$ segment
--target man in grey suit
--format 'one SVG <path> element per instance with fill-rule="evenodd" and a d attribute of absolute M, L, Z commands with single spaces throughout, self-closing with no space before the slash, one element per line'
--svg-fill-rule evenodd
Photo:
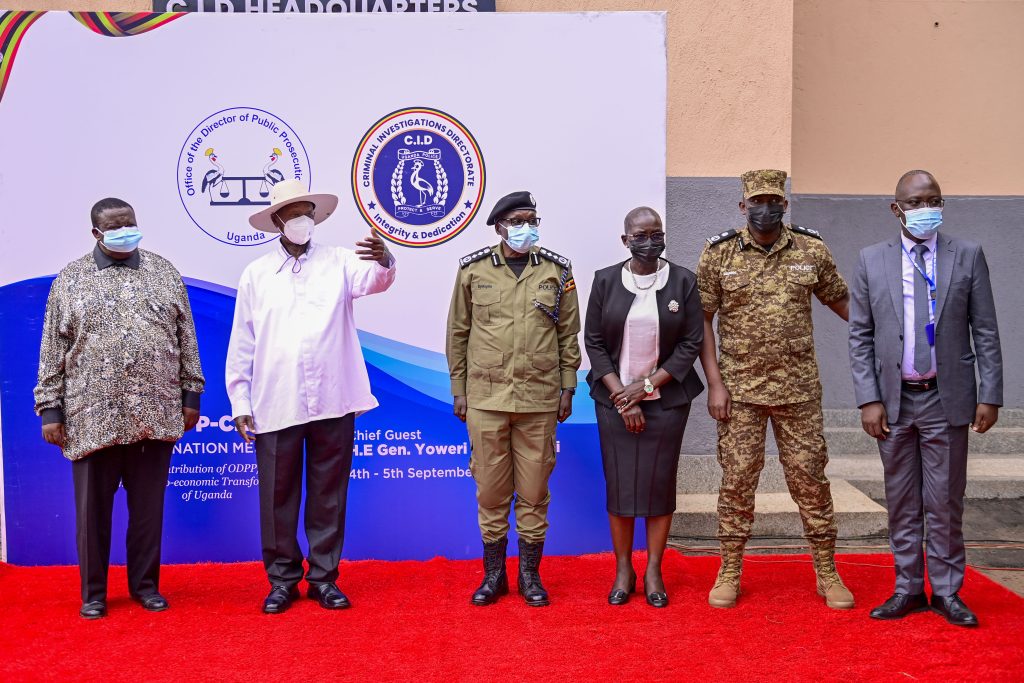
<path fill-rule="evenodd" d="M 869 615 L 877 619 L 894 619 L 929 608 L 924 591 L 924 524 L 927 520 L 927 568 L 932 589 L 931 608 L 957 626 L 977 626 L 977 618 L 958 596 L 966 563 L 962 526 L 969 428 L 981 434 L 995 424 L 1002 401 L 1002 362 L 993 296 L 985 257 L 981 245 L 938 233 L 944 202 L 937 180 L 927 171 L 909 171 L 899 180 L 891 210 L 902 226 L 900 235 L 862 250 L 851 289 L 849 350 L 856 397 L 865 431 L 877 439 L 884 470 L 891 547 L 896 565 L 896 593 Z"/>

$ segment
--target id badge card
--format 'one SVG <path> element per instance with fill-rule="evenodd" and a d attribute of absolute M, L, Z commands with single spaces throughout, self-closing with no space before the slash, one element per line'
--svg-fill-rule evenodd
<path fill-rule="evenodd" d="M 934 347 L 935 345 L 935 322 L 929 322 L 925 327 L 927 339 L 929 346 Z"/>

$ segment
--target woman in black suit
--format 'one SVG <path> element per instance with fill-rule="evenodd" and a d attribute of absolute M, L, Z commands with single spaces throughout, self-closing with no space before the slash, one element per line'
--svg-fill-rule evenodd
<path fill-rule="evenodd" d="M 617 565 L 616 578 L 608 600 L 613 605 L 625 604 L 635 589 L 637 577 L 632 565 L 634 518 L 646 517 L 648 561 L 643 584 L 649 605 L 665 607 L 669 603 L 661 573 L 661 564 L 676 503 L 676 470 L 691 400 L 705 388 L 693 368 L 703 340 L 703 314 L 694 273 L 660 258 L 666 244 L 661 218 L 652 208 L 640 207 L 626 215 L 621 241 L 633 256 L 627 261 L 599 270 L 595 275 L 586 316 L 584 340 L 592 368 L 587 378 L 595 402 L 607 491 L 607 507 Z"/>

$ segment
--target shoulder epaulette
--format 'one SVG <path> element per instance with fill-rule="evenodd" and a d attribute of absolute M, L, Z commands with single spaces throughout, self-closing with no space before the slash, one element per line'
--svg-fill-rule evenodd
<path fill-rule="evenodd" d="M 570 267 L 571 263 L 569 259 L 554 252 L 542 247 L 537 253 L 541 256 L 566 268 Z"/>
<path fill-rule="evenodd" d="M 740 234 L 740 231 L 733 229 L 712 236 L 707 238 L 708 245 L 715 245 L 734 238 Z"/>
<path fill-rule="evenodd" d="M 473 252 L 463 257 L 459 260 L 460 268 L 463 268 L 490 255 L 492 251 L 491 247 L 483 247 L 483 248 Z"/>
<path fill-rule="evenodd" d="M 791 225 L 790 227 L 792 231 L 804 235 L 823 241 L 823 237 L 818 231 L 808 228 L 796 225 Z"/>

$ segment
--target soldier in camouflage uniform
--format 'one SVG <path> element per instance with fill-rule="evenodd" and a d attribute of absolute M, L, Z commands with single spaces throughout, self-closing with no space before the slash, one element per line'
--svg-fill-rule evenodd
<path fill-rule="evenodd" d="M 580 329 L 578 298 L 568 259 L 537 245 L 540 221 L 532 194 L 520 190 L 499 199 L 487 220 L 503 240 L 496 246 L 482 248 L 462 258 L 450 306 L 446 347 L 455 415 L 467 423 L 472 451 L 470 467 L 477 485 L 478 517 L 482 535 L 485 577 L 470 602 L 481 606 L 490 604 L 509 591 L 505 565 L 510 505 L 513 499 L 519 543 L 518 589 L 529 606 L 545 606 L 550 602 L 539 573 L 548 521 L 548 481 L 555 464 L 555 424 L 570 417 L 581 355 L 577 337 Z"/>
<path fill-rule="evenodd" d="M 715 607 L 733 607 L 739 594 L 743 551 L 753 524 L 755 492 L 764 462 L 766 425 L 771 421 L 790 494 L 798 506 L 814 562 L 818 591 L 830 608 L 853 608 L 854 600 L 835 570 L 834 551 L 837 532 L 829 482 L 824 473 L 828 455 L 823 435 L 820 383 L 813 340 L 811 294 L 846 321 L 848 314 L 849 291 L 820 235 L 816 231 L 783 223 L 786 173 L 778 170 L 758 170 L 742 175 L 743 201 L 738 204 L 748 226 L 710 237 L 698 263 L 697 279 L 705 316 L 705 337 L 700 357 L 709 383 L 708 411 L 718 422 L 718 459 L 723 471 L 718 507 L 722 565 L 708 602 Z M 717 354 L 712 321 L 718 312 L 719 349 Z"/>

